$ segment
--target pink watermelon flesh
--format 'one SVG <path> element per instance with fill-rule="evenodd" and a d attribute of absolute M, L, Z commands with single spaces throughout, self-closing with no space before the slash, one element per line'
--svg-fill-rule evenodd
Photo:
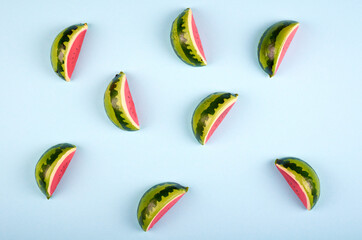
<path fill-rule="evenodd" d="M 291 33 L 288 37 L 282 49 L 281 55 L 280 55 L 276 69 L 275 73 L 276 73 L 284 57 L 287 50 L 288 50 L 289 46 L 295 35 L 295 34 L 297 31 L 299 27 L 298 25 Z"/>
<path fill-rule="evenodd" d="M 217 119 L 213 124 L 213 125 L 210 130 L 207 136 L 205 143 L 207 142 L 214 132 L 224 119 L 225 117 L 228 113 L 235 103 L 234 103 L 228 107 Z"/>
<path fill-rule="evenodd" d="M 151 229 L 165 214 L 165 213 L 175 205 L 184 194 L 183 194 L 179 196 L 174 199 L 165 206 L 154 218 L 150 224 L 147 230 L 147 231 Z"/>
<path fill-rule="evenodd" d="M 86 29 L 79 33 L 79 34 L 73 43 L 69 52 L 67 62 L 67 67 L 68 75 L 69 79 L 70 79 L 72 75 L 78 58 L 82 45 L 87 29 Z"/>
<path fill-rule="evenodd" d="M 302 202 L 304 206 L 308 209 L 308 203 L 307 198 L 297 181 L 294 179 L 283 170 L 278 167 L 278 164 L 277 167 L 280 172 L 283 176 L 292 189 Z"/>
<path fill-rule="evenodd" d="M 130 92 L 128 82 L 126 78 L 124 94 L 125 94 L 126 103 L 128 111 L 132 118 L 134 122 L 138 125 L 139 125 L 139 123 L 135 107 L 133 100 L 133 99 Z"/>
<path fill-rule="evenodd" d="M 202 45 L 201 40 L 199 36 L 198 30 L 195 23 L 193 15 L 191 16 L 192 20 L 191 19 L 192 23 L 192 29 L 194 38 L 197 45 L 197 47 L 200 52 L 205 60 L 206 60 L 204 53 L 204 51 Z"/>
<path fill-rule="evenodd" d="M 54 175 L 53 181 L 52 181 L 49 194 L 52 195 L 61 179 L 63 176 L 70 162 L 74 155 L 75 151 L 74 151 L 64 159 L 64 160 L 56 171 L 56 172 Z"/>

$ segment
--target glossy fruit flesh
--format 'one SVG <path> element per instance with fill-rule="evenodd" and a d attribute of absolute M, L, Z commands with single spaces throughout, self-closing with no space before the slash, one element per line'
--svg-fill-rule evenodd
<path fill-rule="evenodd" d="M 125 81 L 124 94 L 127 108 L 130 115 L 130 116 L 135 123 L 139 126 L 139 123 L 135 107 L 133 100 L 133 99 L 130 92 L 128 83 L 127 78 Z"/>
<path fill-rule="evenodd" d="M 205 60 L 206 60 L 206 59 L 202 45 L 201 41 L 196 24 L 194 20 L 193 13 L 191 16 L 192 26 L 192 30 L 194 39 L 196 43 L 198 49 L 201 54 Z"/>
<path fill-rule="evenodd" d="M 84 29 L 84 30 L 80 32 L 74 41 L 68 54 L 67 63 L 67 70 L 68 78 L 70 79 L 72 75 L 75 68 L 76 63 L 78 59 L 79 55 L 87 29 Z"/>
<path fill-rule="evenodd" d="M 50 182 L 48 191 L 50 196 L 52 195 L 60 181 L 64 174 L 70 162 L 74 155 L 75 151 L 74 151 L 68 155 L 63 161 L 58 163 L 60 165 L 55 167 L 50 178 Z"/>

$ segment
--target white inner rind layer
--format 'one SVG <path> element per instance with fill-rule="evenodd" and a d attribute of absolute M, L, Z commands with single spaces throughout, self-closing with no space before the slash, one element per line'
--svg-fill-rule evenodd
<path fill-rule="evenodd" d="M 164 209 L 169 205 L 177 198 L 181 199 L 180 198 L 186 193 L 184 193 L 182 194 L 178 196 L 177 196 L 174 198 L 161 209 L 160 210 L 154 217 L 147 227 L 146 231 L 148 231 L 152 225 L 154 221 L 158 215 L 158 214 L 162 212 L 163 208 Z"/>
<path fill-rule="evenodd" d="M 193 29 L 192 20 L 193 14 L 191 9 L 188 11 L 190 11 L 188 17 L 188 21 L 189 29 L 190 29 L 189 33 L 191 37 L 191 40 L 193 44 L 194 45 L 198 55 L 199 55 L 205 64 L 206 66 L 207 62 L 203 55 L 199 50 L 198 46 L 195 40 L 193 33 Z M 201 42 L 201 37 L 200 40 Z M 196 23 L 195 24 L 196 26 Z"/>
<path fill-rule="evenodd" d="M 207 130 L 207 134 L 203 140 L 203 144 L 205 144 L 207 139 L 208 139 L 208 135 L 210 134 L 210 131 L 215 123 L 218 119 L 224 112 L 225 111 L 233 104 L 237 101 L 237 98 L 236 98 L 234 99 L 233 99 L 219 110 L 216 114 L 217 114 L 209 128 Z"/>
<path fill-rule="evenodd" d="M 57 163 L 53 169 L 51 173 L 51 175 L 49 179 L 49 182 L 47 190 L 47 191 L 50 196 L 50 191 L 54 177 L 55 174 L 58 170 L 61 165 L 67 157 L 71 154 L 76 151 L 76 148 L 72 148 L 72 149 L 65 153 Z"/>
<path fill-rule="evenodd" d="M 122 93 L 121 96 L 121 105 L 124 110 L 124 112 L 131 123 L 134 126 L 138 129 L 140 129 L 139 126 L 133 119 L 129 112 L 129 110 L 127 106 L 126 97 L 125 99 L 126 94 L 125 93 L 126 89 L 125 85 L 127 80 L 126 76 L 123 76 L 123 78 L 121 88 Z"/>
<path fill-rule="evenodd" d="M 291 33 L 297 28 L 299 27 L 299 23 L 297 23 L 290 31 L 288 35 L 284 40 L 281 46 L 281 50 L 278 55 L 277 57 L 277 61 L 274 68 L 274 71 L 277 70 L 278 65 L 280 60 L 280 57 L 283 51 L 284 46 Z"/>
<path fill-rule="evenodd" d="M 295 176 L 285 168 L 283 166 L 276 164 L 276 167 L 284 172 L 291 177 L 291 178 L 295 180 L 295 181 L 299 186 L 306 198 L 307 202 L 307 209 L 310 210 L 311 208 L 311 206 L 309 198 L 303 186 L 303 185 L 300 184 L 298 180 L 296 180 Z"/>
<path fill-rule="evenodd" d="M 65 73 L 65 79 L 66 81 L 70 81 L 70 77 L 68 75 L 67 63 L 68 59 L 69 52 L 71 49 L 75 40 L 76 40 L 79 35 L 80 34 L 88 29 L 88 25 L 85 23 L 82 28 L 82 30 L 81 30 L 77 33 L 70 39 L 68 44 L 66 48 L 65 57 L 64 65 Z"/>

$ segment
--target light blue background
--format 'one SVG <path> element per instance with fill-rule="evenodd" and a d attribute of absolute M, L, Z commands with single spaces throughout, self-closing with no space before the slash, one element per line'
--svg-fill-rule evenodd
<path fill-rule="evenodd" d="M 1 153 L 0 184 L 0 239 L 211 239 L 362 239 L 361 171 L 362 167 L 361 28 L 361 1 L 289 1 L 285 0 L 261 1 L 3 1 L 0 10 L 1 33 L 0 52 L 1 79 L 0 98 Z M 256 51 L 259 39 L 265 29 L 278 20 L 296 19 L 301 25 L 275 78 L 269 79 L 258 65 Z M 150 186 L 165 181 L 174 181 L 190 187 L 189 192 L 158 223 L 150 232 L 144 233 L 138 225 L 136 211 L 140 197 Z M 192 113 L 201 99 L 214 91 L 227 91 L 239 93 L 239 100 L 205 147 L 194 139 L 190 124 Z M 103 108 L 103 94 L 110 80 L 122 69 L 127 75 L 142 129 L 137 132 L 127 132 L 117 129 L 108 119 Z M 274 159 L 286 156 L 300 157 L 310 163 L 318 173 L 321 181 L 321 197 L 313 211 L 307 211 L 274 166 Z M 186 7 L 192 7 L 209 66 L 194 69 L 180 61 L 173 52 L 169 39 L 171 24 L 175 17 Z M 57 34 L 66 27 L 79 22 L 87 22 L 89 27 L 71 83 L 66 83 L 53 73 L 49 57 L 51 44 Z M 48 201 L 38 188 L 34 178 L 35 163 L 47 148 L 61 142 L 69 142 L 78 146 L 77 152 L 53 197 Z"/>

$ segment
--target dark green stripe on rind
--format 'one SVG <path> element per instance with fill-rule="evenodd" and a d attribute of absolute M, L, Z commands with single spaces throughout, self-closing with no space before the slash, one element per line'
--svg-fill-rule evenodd
<path fill-rule="evenodd" d="M 196 129 L 193 127 L 193 131 L 196 138 L 201 144 L 203 142 L 202 141 L 201 137 L 205 135 L 204 130 L 205 132 L 206 123 L 209 119 L 209 115 L 213 115 L 215 114 L 217 109 L 228 99 L 229 99 L 234 96 L 234 97 L 238 96 L 236 94 L 226 93 L 213 93 L 208 96 L 201 101 L 200 103 L 196 108 L 194 112 L 194 116 L 195 118 L 195 114 L 199 107 L 203 106 L 206 100 L 213 96 L 217 94 L 221 94 L 220 96 L 215 99 L 207 106 L 205 110 L 202 111 L 200 115 L 198 120 Z M 194 119 L 192 119 L 192 125 L 193 125 Z"/>
<path fill-rule="evenodd" d="M 190 14 L 190 9 L 188 8 L 183 11 L 174 21 L 172 25 L 173 26 L 176 24 L 176 32 L 174 32 L 172 27 L 170 35 L 171 43 L 174 50 L 177 55 L 181 60 L 187 64 L 194 66 L 204 66 L 206 65 L 204 61 L 199 61 L 198 58 L 193 52 L 197 52 L 196 48 L 198 47 L 191 44 L 192 45 L 186 43 L 188 42 L 193 43 L 192 39 L 188 39 L 187 32 L 191 32 L 192 31 L 191 26 L 189 26 L 188 22 L 184 22 L 188 20 L 188 18 L 187 14 Z M 184 56 L 181 55 L 177 49 L 179 49 L 175 46 L 175 42 L 176 40 L 178 45 L 179 44 L 184 55 Z M 185 56 L 188 59 L 184 59 Z M 200 56 L 199 58 L 202 59 Z M 176 36 L 173 35 L 178 35 Z"/>
<path fill-rule="evenodd" d="M 143 226 L 144 224 L 144 220 L 145 220 L 147 215 L 149 215 L 152 210 L 157 204 L 158 201 L 159 203 L 162 199 L 162 197 L 167 197 L 169 194 L 170 193 L 177 189 L 179 189 L 175 186 L 169 186 L 154 195 L 150 201 L 148 207 L 144 208 L 141 212 L 140 216 L 138 219 L 140 225 Z"/>
<path fill-rule="evenodd" d="M 172 25 L 172 28 L 170 34 L 170 38 L 173 49 L 176 54 L 181 60 L 187 64 L 194 66 L 195 65 L 191 63 L 193 62 L 189 62 L 184 59 L 184 56 L 181 55 L 179 51 L 176 50 L 177 46 L 176 48 L 174 41 L 178 41 L 177 42 L 179 46 L 180 44 L 181 50 L 182 48 L 179 36 L 172 36 L 174 35 L 173 28 L 176 23 L 176 27 L 177 35 L 178 35 L 179 31 L 178 30 L 178 19 L 185 15 L 185 11 L 180 14 L 174 21 Z M 184 52 L 183 53 L 188 60 L 188 58 Z"/>
<path fill-rule="evenodd" d="M 166 182 L 164 183 L 158 184 L 152 187 L 147 191 L 145 192 L 140 201 L 138 207 L 137 216 L 138 214 L 138 221 L 143 230 L 146 231 L 149 225 L 154 218 L 150 219 L 150 216 L 156 213 L 152 213 L 157 206 L 166 198 L 171 194 L 176 192 L 178 193 L 173 199 L 182 194 L 184 194 L 189 189 L 177 183 L 171 182 Z M 160 206 L 163 207 L 165 206 Z"/>
<path fill-rule="evenodd" d="M 189 49 L 195 47 L 187 44 L 186 45 L 187 40 L 184 35 L 185 35 L 184 32 L 189 30 L 187 29 L 188 24 L 184 19 L 184 15 L 187 13 L 188 9 L 187 9 L 178 17 L 177 22 L 177 29 L 179 36 L 180 44 L 183 51 L 186 56 L 190 62 L 196 66 L 201 66 L 201 63 L 203 63 L 196 60 L 198 59 L 195 59 L 195 55 L 192 54 L 192 50 Z"/>
<path fill-rule="evenodd" d="M 77 25 L 73 25 L 68 28 L 64 31 L 63 35 L 60 39 L 58 46 L 57 56 L 59 56 L 60 52 L 65 50 L 67 46 L 65 46 L 65 43 L 69 43 L 70 39 L 69 36 L 72 35 L 73 31 L 77 30 L 77 29 L 83 25 L 79 24 Z M 58 61 L 57 68 L 58 71 L 55 73 L 57 73 L 59 77 L 63 78 L 65 81 L 65 76 L 63 76 L 64 73 L 65 75 L 65 69 L 63 68 L 66 56 L 63 56 L 63 59 Z M 63 74 L 62 73 L 63 71 Z"/>
<path fill-rule="evenodd" d="M 128 131 L 132 131 L 135 129 L 132 129 L 127 126 L 129 123 L 126 119 L 121 116 L 125 113 L 123 113 L 120 108 L 117 104 L 113 104 L 118 102 L 118 97 L 121 97 L 120 92 L 118 92 L 116 88 L 118 83 L 120 82 L 119 75 L 116 75 L 114 79 L 113 79 L 109 89 L 110 93 L 110 96 L 113 108 L 114 113 L 116 118 L 117 119 L 119 124 L 121 125 L 123 129 Z"/>
<path fill-rule="evenodd" d="M 269 76 L 273 76 L 274 75 L 273 70 L 274 64 L 276 64 L 275 54 L 275 50 L 274 48 L 277 38 L 281 31 L 292 24 L 296 24 L 298 22 L 289 20 L 287 21 L 281 21 L 270 26 L 263 34 L 259 42 L 258 47 L 258 57 L 259 63 L 260 65 L 263 69 Z M 268 53 L 266 54 L 267 56 L 267 65 L 265 66 L 264 67 L 260 58 L 262 45 L 263 45 L 267 44 L 267 49 Z"/>
<path fill-rule="evenodd" d="M 295 172 L 301 176 L 309 183 L 313 200 L 311 206 L 312 209 L 318 200 L 320 193 L 320 187 L 319 180 L 318 176 L 312 167 L 306 162 L 300 159 L 296 158 L 283 158 L 281 159 L 276 159 L 275 163 L 282 166 L 287 169 L 289 169 Z"/>
<path fill-rule="evenodd" d="M 59 158 L 59 156 L 63 154 L 71 149 L 75 148 L 75 146 L 71 144 L 67 143 L 63 143 L 54 146 L 48 149 L 40 158 L 36 166 L 35 172 L 35 176 L 39 176 L 39 179 L 36 178 L 38 185 L 41 190 L 48 198 L 50 197 L 47 192 L 46 179 L 46 175 L 49 168 L 51 168 L 52 164 Z M 52 154 L 48 157 L 44 158 L 47 154 Z M 42 164 L 39 166 L 37 165 Z"/>

